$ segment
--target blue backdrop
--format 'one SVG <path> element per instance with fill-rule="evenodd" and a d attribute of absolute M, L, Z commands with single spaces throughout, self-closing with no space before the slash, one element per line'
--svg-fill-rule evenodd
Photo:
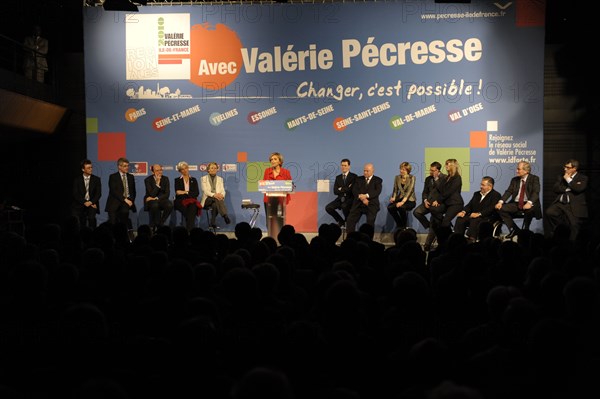
<path fill-rule="evenodd" d="M 544 3 L 516 1 L 504 4 L 475 0 L 468 4 L 435 4 L 433 0 L 364 3 L 216 5 L 141 7 L 139 13 L 104 12 L 100 7 L 84 7 L 88 155 L 103 183 L 102 209 L 108 192 L 108 175 L 116 171 L 116 158 L 127 156 L 137 177 L 138 208 L 142 208 L 143 181 L 152 163 L 161 163 L 172 181 L 178 174 L 173 166 L 183 160 L 192 165 L 191 174 L 199 178 L 207 162 L 219 162 L 228 194 L 226 201 L 235 222 L 249 219 L 240 207 L 242 199 L 263 200 L 256 185 L 271 151 L 283 153 L 298 190 L 288 214 L 299 231 L 316 231 L 318 224 L 334 221 L 324 211 L 325 204 L 333 199 L 331 189 L 341 158 L 350 158 L 353 172 L 361 174 L 364 163 L 371 161 L 385 184 L 380 202 L 387 203 L 400 162 L 409 161 L 417 178 L 418 199 L 430 162 L 457 158 L 463 177 L 463 196 L 467 202 L 485 174 L 496 178 L 496 190 L 504 192 L 519 160 L 531 161 L 534 173 L 542 178 Z M 383 208 L 377 217 L 376 232 L 392 231 L 394 223 Z M 265 229 L 264 214 L 256 225 Z M 417 221 L 408 222 L 420 230 Z"/>

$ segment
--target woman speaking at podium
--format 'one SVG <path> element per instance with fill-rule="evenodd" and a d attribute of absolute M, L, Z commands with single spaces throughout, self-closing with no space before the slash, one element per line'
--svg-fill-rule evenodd
<path fill-rule="evenodd" d="M 290 194 L 286 194 L 285 203 L 283 197 L 271 196 L 265 194 L 264 199 L 267 221 L 268 235 L 276 239 L 279 232 L 284 223 L 285 217 L 285 206 L 290 202 L 291 196 Z M 270 154 L 269 160 L 272 166 L 265 170 L 263 180 L 293 180 L 289 171 L 282 167 L 284 158 L 279 152 L 274 152 Z"/>

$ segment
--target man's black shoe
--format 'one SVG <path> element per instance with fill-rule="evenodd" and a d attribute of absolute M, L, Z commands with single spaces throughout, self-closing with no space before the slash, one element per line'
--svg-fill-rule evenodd
<path fill-rule="evenodd" d="M 224 215 L 223 217 L 226 224 L 230 224 L 231 222 L 230 217 L 229 219 L 228 215 Z"/>
<path fill-rule="evenodd" d="M 512 240 L 512 238 L 513 238 L 518 234 L 519 230 L 519 229 L 515 227 L 509 231 L 509 234 L 504 238 Z"/>

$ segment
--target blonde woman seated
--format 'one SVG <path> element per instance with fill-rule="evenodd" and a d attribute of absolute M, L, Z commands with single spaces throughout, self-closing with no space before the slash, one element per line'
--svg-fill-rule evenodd
<path fill-rule="evenodd" d="M 416 178 L 411 174 L 412 168 L 408 162 L 402 162 L 400 165 L 400 175 L 395 176 L 393 192 L 389 201 L 390 203 L 387 208 L 389 213 L 395 221 L 398 229 L 406 229 L 407 225 L 407 212 L 416 207 L 415 184 Z"/>
<path fill-rule="evenodd" d="M 211 209 L 210 227 L 216 228 L 216 218 L 217 214 L 222 216 L 226 224 L 230 224 L 231 222 L 228 216 L 228 212 L 224 201 L 226 193 L 224 187 L 224 182 L 222 176 L 217 176 L 218 166 L 216 162 L 212 162 L 208 164 L 208 174 L 201 178 L 202 196 L 201 202 L 202 206 L 206 210 Z"/>
<path fill-rule="evenodd" d="M 186 227 L 188 231 L 192 230 L 195 226 L 195 218 L 201 214 L 202 205 L 200 203 L 197 199 L 199 195 L 199 186 L 197 180 L 189 175 L 189 167 L 188 163 L 182 161 L 177 164 L 176 168 L 180 172 L 181 176 L 175 179 L 174 185 L 176 195 L 174 204 L 176 209 L 184 215 L 186 222 Z"/>
<path fill-rule="evenodd" d="M 449 159 L 445 161 L 445 166 L 447 173 L 447 177 L 440 187 L 440 195 L 438 199 L 432 203 L 432 216 L 439 222 L 441 227 L 450 227 L 452 221 L 457 214 L 463 210 L 464 206 L 464 201 L 461 195 L 462 185 L 462 178 L 460 172 L 458 163 L 456 159 Z"/>

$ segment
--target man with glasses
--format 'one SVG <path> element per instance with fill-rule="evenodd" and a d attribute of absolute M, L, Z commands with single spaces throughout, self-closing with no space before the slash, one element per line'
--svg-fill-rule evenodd
<path fill-rule="evenodd" d="M 517 164 L 516 172 L 516 176 L 512 178 L 508 188 L 495 206 L 503 222 L 509 229 L 509 234 L 505 237 L 510 240 L 519 233 L 519 229 L 514 222 L 514 217 L 523 217 L 524 221 L 523 228 L 528 230 L 533 217 L 540 219 L 542 216 L 541 204 L 539 199 L 540 187 L 539 177 L 530 173 L 532 168 L 529 162 L 523 161 Z"/>
<path fill-rule="evenodd" d="M 170 195 L 170 183 L 168 177 L 163 175 L 163 169 L 161 164 L 155 164 L 151 166 L 152 174 L 144 179 L 145 188 L 144 205 L 144 210 L 148 211 L 150 216 L 150 226 L 154 231 L 159 227 L 164 225 L 166 221 L 172 212 L 173 204 L 169 199 Z"/>
<path fill-rule="evenodd" d="M 562 223 L 568 225 L 571 229 L 570 239 L 575 240 L 579 232 L 582 218 L 587 218 L 588 212 L 586 198 L 586 193 L 588 177 L 578 171 L 580 165 L 577 160 L 571 159 L 565 163 L 563 175 L 558 177 L 557 182 L 554 184 L 553 189 L 557 196 L 551 205 L 547 208 L 546 213 L 547 226 L 546 235 L 550 236 L 558 225 Z"/>
<path fill-rule="evenodd" d="M 374 167 L 372 163 L 368 163 L 364 165 L 363 176 L 356 178 L 355 183 L 352 190 L 352 194 L 354 199 L 353 204 L 347 219 L 346 227 L 348 235 L 356 230 L 356 224 L 364 213 L 366 216 L 366 223 L 374 227 L 377 214 L 380 209 L 379 197 L 381 193 L 383 180 L 379 177 L 374 175 Z"/>

